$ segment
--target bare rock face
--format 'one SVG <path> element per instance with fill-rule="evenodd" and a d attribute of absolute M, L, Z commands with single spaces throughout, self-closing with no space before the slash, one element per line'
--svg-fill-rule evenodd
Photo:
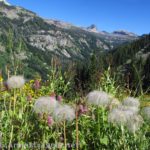
<path fill-rule="evenodd" d="M 60 47 L 64 48 L 66 47 L 70 48 L 74 48 L 75 46 L 69 38 L 64 37 L 60 35 L 60 36 L 56 34 L 57 36 L 47 34 L 43 35 L 42 34 L 40 35 L 41 34 L 36 35 L 38 34 L 32 35 L 30 36 L 29 39 L 31 45 L 36 47 L 39 48 L 44 51 L 46 50 L 53 51 L 57 48 Z"/>

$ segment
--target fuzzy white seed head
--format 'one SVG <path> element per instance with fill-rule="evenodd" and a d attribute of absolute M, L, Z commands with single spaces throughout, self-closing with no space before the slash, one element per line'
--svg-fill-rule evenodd
<path fill-rule="evenodd" d="M 140 103 L 138 99 L 131 97 L 127 97 L 129 98 L 123 99 L 125 100 L 121 103 L 126 106 L 139 107 L 140 105 Z"/>
<path fill-rule="evenodd" d="M 120 105 L 119 106 L 111 111 L 110 112 L 108 117 L 108 121 L 113 123 L 116 124 L 121 124 L 119 125 L 124 124 L 124 125 L 129 121 L 134 117 L 132 116 L 134 116 L 138 114 L 138 108 L 136 107 L 131 107 Z"/>
<path fill-rule="evenodd" d="M 7 81 L 8 88 L 11 89 L 20 88 L 24 86 L 25 82 L 25 80 L 23 76 L 14 76 L 10 77 Z"/>
<path fill-rule="evenodd" d="M 134 133 L 138 130 L 139 130 L 143 123 L 143 118 L 139 115 L 135 115 L 131 118 L 133 119 L 130 119 L 127 123 L 127 129 L 130 131 L 128 132 Z"/>
<path fill-rule="evenodd" d="M 93 91 L 89 93 L 86 98 L 87 98 L 88 103 L 90 104 L 102 106 L 107 106 L 110 102 L 110 97 L 106 92 L 100 91 Z"/>
<path fill-rule="evenodd" d="M 137 114 L 139 112 L 139 108 L 130 106 L 120 105 L 119 104 L 118 109 L 119 109 L 125 112 L 125 111 L 129 111 L 133 113 L 133 114 Z"/>
<path fill-rule="evenodd" d="M 119 107 L 118 105 L 118 109 L 122 111 L 123 112 L 125 116 L 127 121 L 130 121 L 133 117 L 134 116 L 138 114 L 139 109 L 136 107 L 132 107 L 120 105 Z"/>
<path fill-rule="evenodd" d="M 57 122 L 64 121 L 64 120 L 71 121 L 75 118 L 75 109 L 72 107 L 68 105 L 58 105 L 60 106 L 56 108 L 54 112 L 54 118 L 55 118 Z"/>
<path fill-rule="evenodd" d="M 150 106 L 148 107 L 149 106 L 145 107 L 142 109 L 142 113 L 143 117 L 147 120 L 150 120 Z"/>
<path fill-rule="evenodd" d="M 50 97 L 46 96 L 48 97 L 41 97 L 37 99 L 35 103 L 33 108 L 35 112 L 35 113 L 39 114 L 37 113 L 41 113 L 52 114 L 53 113 L 55 108 L 56 108 L 58 104 L 55 98 L 54 97 Z"/>
<path fill-rule="evenodd" d="M 125 115 L 124 112 L 118 109 L 114 109 L 109 113 L 108 118 L 108 122 L 110 122 L 117 125 L 122 125 L 126 124 L 127 120 Z"/>

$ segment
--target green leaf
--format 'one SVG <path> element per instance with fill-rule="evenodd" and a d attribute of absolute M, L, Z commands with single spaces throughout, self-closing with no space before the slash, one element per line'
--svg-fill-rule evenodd
<path fill-rule="evenodd" d="M 107 136 L 103 136 L 105 137 L 100 139 L 101 144 L 108 145 L 108 137 Z"/>

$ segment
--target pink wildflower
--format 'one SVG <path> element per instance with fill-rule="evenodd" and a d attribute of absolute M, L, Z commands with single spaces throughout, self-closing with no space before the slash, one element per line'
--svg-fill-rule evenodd
<path fill-rule="evenodd" d="M 50 116 L 48 116 L 47 119 L 48 126 L 51 126 L 54 122 L 52 117 Z"/>
<path fill-rule="evenodd" d="M 34 89 L 36 89 L 36 90 L 40 88 L 40 81 L 39 80 L 35 80 L 34 85 Z"/>
<path fill-rule="evenodd" d="M 84 113 L 88 112 L 88 108 L 84 105 L 80 104 L 79 107 L 79 114 L 86 114 Z"/>
<path fill-rule="evenodd" d="M 62 102 L 62 96 L 58 95 L 57 98 L 58 101 L 61 102 Z"/>

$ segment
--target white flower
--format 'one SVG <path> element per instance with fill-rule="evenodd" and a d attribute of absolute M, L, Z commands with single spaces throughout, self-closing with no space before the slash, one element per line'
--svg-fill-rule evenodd
<path fill-rule="evenodd" d="M 88 103 L 91 104 L 97 105 L 106 106 L 110 103 L 110 97 L 106 92 L 100 91 L 93 91 L 89 93 L 86 98 L 87 98 Z"/>
<path fill-rule="evenodd" d="M 131 118 L 133 119 L 130 119 L 127 123 L 127 128 L 131 133 L 135 133 L 138 129 L 139 130 L 143 123 L 143 119 L 140 115 L 136 115 Z"/>
<path fill-rule="evenodd" d="M 140 103 L 138 99 L 131 97 L 127 97 L 129 98 L 123 99 L 125 100 L 121 103 L 126 106 L 139 107 L 140 105 Z"/>
<path fill-rule="evenodd" d="M 146 106 L 148 107 L 144 107 L 142 110 L 142 114 L 143 116 L 146 120 L 150 120 L 150 107 Z"/>
<path fill-rule="evenodd" d="M 23 76 L 14 76 L 10 77 L 7 81 L 7 84 L 9 89 L 16 88 L 20 88 L 24 86 L 25 82 L 25 80 Z"/>
<path fill-rule="evenodd" d="M 114 109 L 109 113 L 108 118 L 108 122 L 109 122 L 120 125 L 124 125 L 127 121 L 126 116 L 124 112 L 118 109 Z"/>
<path fill-rule="evenodd" d="M 36 114 L 37 113 L 45 113 L 49 114 L 53 113 L 54 109 L 56 108 L 58 104 L 55 98 L 56 97 L 50 97 L 46 96 L 48 97 L 41 97 L 37 99 L 35 103 L 33 108 Z"/>
<path fill-rule="evenodd" d="M 75 109 L 72 107 L 68 105 L 58 105 L 60 106 L 56 108 L 54 112 L 54 119 L 55 117 L 56 121 L 60 122 L 59 121 L 67 120 L 68 121 L 72 121 L 75 117 Z"/>

